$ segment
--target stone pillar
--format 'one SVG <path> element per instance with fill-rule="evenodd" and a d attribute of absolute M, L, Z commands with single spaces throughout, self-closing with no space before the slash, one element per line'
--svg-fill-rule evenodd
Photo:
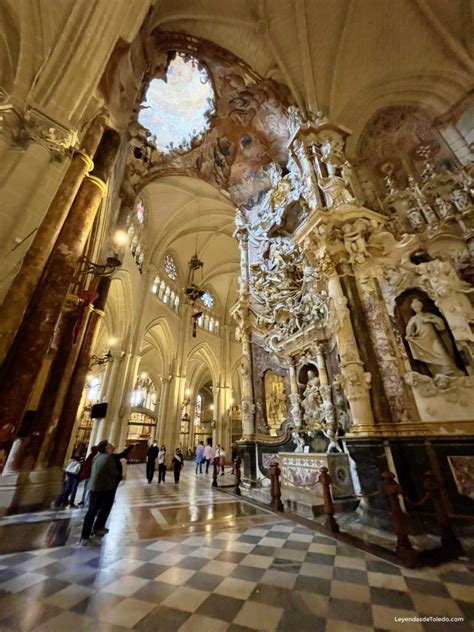
<path fill-rule="evenodd" d="M 158 442 L 160 446 L 163 442 L 164 438 L 164 433 L 165 419 L 168 403 L 170 385 L 171 377 L 161 377 L 161 384 L 160 403 L 158 411 L 158 421 L 156 430 L 155 434 L 155 438 Z"/>
<path fill-rule="evenodd" d="M 51 418 L 47 436 L 41 449 L 38 461 L 39 466 L 46 467 L 51 464 L 60 466 L 64 462 L 72 433 L 76 423 L 78 410 L 82 397 L 90 364 L 90 360 L 98 331 L 100 322 L 104 315 L 104 311 L 111 283 L 111 277 L 102 277 L 99 281 L 97 287 L 98 296 L 90 313 L 89 318 L 83 331 L 83 338 L 77 343 L 79 348 L 73 367 L 72 376 L 67 381 L 67 393 L 55 405 L 61 407 L 55 416 Z"/>
<path fill-rule="evenodd" d="M 334 269 L 328 277 L 328 293 L 333 302 L 333 307 L 337 321 L 334 331 L 340 356 L 341 382 L 347 399 L 349 403 L 353 422 L 352 432 L 357 432 L 359 426 L 373 426 L 374 421 L 369 394 L 371 373 L 366 373 L 360 357 L 347 303 L 347 299 L 343 292 L 338 274 Z"/>
<path fill-rule="evenodd" d="M 255 433 L 255 408 L 253 388 L 253 381 L 252 376 L 253 372 L 251 358 L 251 345 L 248 334 L 244 333 L 242 337 L 242 345 L 243 357 L 240 369 L 241 375 L 242 402 L 241 407 L 242 423 L 243 439 L 251 439 Z"/>
<path fill-rule="evenodd" d="M 247 324 L 249 312 L 249 266 L 248 243 L 248 233 L 246 228 L 242 227 L 237 230 L 234 235 L 238 238 L 240 245 L 240 305 L 236 316 L 238 316 L 240 333 L 242 346 L 242 363 L 240 368 L 241 374 L 241 394 L 242 396 L 241 407 L 243 439 L 251 439 L 255 433 L 255 408 L 253 388 L 252 349 L 251 350 L 250 332 Z"/>
<path fill-rule="evenodd" d="M 113 390 L 110 395 L 106 420 L 106 428 L 109 428 L 108 436 L 104 437 L 109 439 L 120 451 L 126 439 L 128 428 L 128 423 L 131 407 L 131 397 L 134 386 L 137 380 L 138 368 L 141 360 L 141 356 L 134 354 L 120 372 L 114 385 L 111 384 Z"/>
<path fill-rule="evenodd" d="M 2 369 L 0 393 L 0 419 L 3 427 L 8 426 L 11 439 L 16 435 L 28 402 L 29 397 L 54 331 L 60 312 L 78 263 L 83 251 L 101 201 L 106 191 L 105 181 L 109 176 L 116 157 L 120 140 L 118 134 L 110 130 L 105 133 L 95 157 L 96 165 L 93 174 L 87 177 L 81 186 L 61 231 L 50 259 L 42 282 L 32 300 Z"/>
<path fill-rule="evenodd" d="M 169 451 L 177 446 L 177 440 L 180 430 L 181 405 L 185 396 L 186 380 L 185 376 L 176 375 L 172 379 L 169 385 L 169 390 L 163 423 L 162 433 L 160 433 L 161 439 L 161 443 L 164 443 Z"/>
<path fill-rule="evenodd" d="M 32 242 L 17 274 L 5 297 L 0 314 L 0 363 L 4 359 L 18 329 L 34 291 L 39 282 L 43 271 L 58 236 L 85 175 L 91 171 L 94 165 L 91 156 L 95 153 L 102 135 L 104 126 L 102 117 L 93 120 L 82 142 L 81 149 L 74 153 L 72 160 L 41 224 L 36 232 Z"/>

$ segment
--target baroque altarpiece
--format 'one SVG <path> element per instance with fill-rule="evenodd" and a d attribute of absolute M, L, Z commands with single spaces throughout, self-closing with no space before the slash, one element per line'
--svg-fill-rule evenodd
<path fill-rule="evenodd" d="M 318 115 L 306 119 L 296 107 L 289 107 L 289 155 L 285 165 L 273 163 L 266 169 L 272 187 L 236 210 L 235 233 L 241 248 L 240 297 L 233 311 L 243 348 L 242 377 L 242 416 L 244 440 L 241 444 L 247 480 L 253 485 L 265 484 L 271 462 L 278 457 L 290 489 L 313 484 L 316 474 L 310 463 L 326 464 L 338 483 L 334 495 L 343 497 L 374 490 L 385 470 L 394 471 L 405 492 L 414 497 L 421 492 L 422 473 L 432 469 L 444 480 L 455 514 L 472 514 L 472 497 L 474 382 L 472 371 L 473 319 L 470 257 L 472 253 L 473 206 L 472 175 L 459 164 L 447 144 L 410 107 L 388 109 L 369 125 L 358 144 L 357 161 L 349 162 L 345 148 L 350 131 Z"/>

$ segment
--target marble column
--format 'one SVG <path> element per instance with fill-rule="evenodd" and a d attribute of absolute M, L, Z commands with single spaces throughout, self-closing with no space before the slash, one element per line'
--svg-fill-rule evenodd
<path fill-rule="evenodd" d="M 78 410 L 82 397 L 90 364 L 90 360 L 101 320 L 104 315 L 104 311 L 111 283 L 111 277 L 101 277 L 97 285 L 98 296 L 95 301 L 93 310 L 89 308 L 90 313 L 85 325 L 82 338 L 77 342 L 78 350 L 74 356 L 74 363 L 63 380 L 67 389 L 62 397 L 52 394 L 50 398 L 54 401 L 53 408 L 57 412 L 53 415 L 47 415 L 49 422 L 48 434 L 42 447 L 38 460 L 38 465 L 45 467 L 51 464 L 61 465 L 65 459 L 71 436 L 76 422 Z M 49 399 L 45 399 L 46 407 Z"/>
<path fill-rule="evenodd" d="M 105 182 L 110 174 L 117 154 L 120 138 L 116 132 L 108 130 L 104 135 L 95 157 L 96 166 L 92 175 L 87 176 L 80 188 L 57 240 L 42 281 L 31 302 L 2 368 L 0 395 L 0 416 L 2 427 L 7 427 L 11 438 L 16 435 L 29 399 L 32 389 L 51 339 L 79 259 L 83 253 L 85 245 L 102 199 L 107 190 Z"/>
<path fill-rule="evenodd" d="M 404 370 L 402 359 L 397 351 L 397 347 L 385 304 L 379 297 L 377 282 L 375 279 L 364 274 L 356 274 L 357 287 L 373 346 L 376 355 L 385 394 L 393 422 L 409 422 L 410 417 L 417 416 L 415 404 L 408 386 L 404 382 L 403 378 Z"/>
<path fill-rule="evenodd" d="M 44 218 L 35 234 L 32 242 L 17 274 L 5 297 L 0 314 L 0 363 L 4 359 L 23 318 L 27 307 L 39 282 L 54 245 L 81 184 L 86 174 L 92 171 L 94 165 L 91 156 L 95 153 L 101 138 L 104 126 L 103 117 L 94 119 L 90 126 L 81 145 L 81 149 L 75 152 L 69 166 Z"/>
<path fill-rule="evenodd" d="M 344 294 L 338 274 L 334 269 L 328 277 L 328 294 L 332 300 L 335 313 L 334 318 L 338 320 L 334 325 L 334 332 L 336 339 L 340 358 L 341 380 L 346 397 L 349 403 L 353 422 L 352 432 L 356 432 L 358 426 L 374 425 L 374 421 L 369 394 L 371 374 L 365 372 L 360 356 L 350 316 L 350 311 L 347 305 L 347 298 Z"/>
<path fill-rule="evenodd" d="M 249 311 L 249 275 L 248 234 L 246 228 L 240 228 L 235 234 L 239 241 L 240 249 L 240 291 L 239 324 L 242 348 L 242 362 L 240 367 L 241 379 L 241 407 L 243 439 L 251 439 L 255 433 L 255 407 L 253 385 L 252 350 L 250 336 L 250 331 L 247 324 Z"/>

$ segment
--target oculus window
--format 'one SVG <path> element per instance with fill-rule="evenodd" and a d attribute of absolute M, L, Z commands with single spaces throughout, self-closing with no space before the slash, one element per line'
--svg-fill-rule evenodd
<path fill-rule="evenodd" d="M 164 153 L 170 153 L 175 150 L 184 151 L 191 149 L 193 141 L 199 142 L 203 136 L 210 128 L 210 119 L 215 113 L 215 102 L 213 89 L 207 69 L 191 56 L 177 53 L 168 65 L 166 80 L 156 78 L 151 81 L 145 95 L 145 100 L 141 105 L 141 109 L 138 120 L 141 125 L 149 131 L 158 150 Z"/>

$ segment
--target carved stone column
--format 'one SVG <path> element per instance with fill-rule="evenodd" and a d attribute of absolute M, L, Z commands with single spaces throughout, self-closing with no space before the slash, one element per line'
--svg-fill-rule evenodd
<path fill-rule="evenodd" d="M 106 181 L 110 173 L 116 157 L 120 140 L 118 135 L 110 129 L 104 136 L 97 152 L 94 173 L 86 178 L 77 195 L 62 229 L 50 258 L 44 277 L 29 307 L 2 369 L 0 393 L 0 416 L 2 427 L 7 427 L 11 439 L 15 436 L 22 419 L 31 392 L 53 333 L 79 259 L 82 254 L 102 198 L 106 191 Z"/>
<path fill-rule="evenodd" d="M 241 261 L 240 264 L 240 304 L 236 316 L 239 322 L 238 326 L 241 339 L 242 349 L 242 361 L 240 369 L 241 375 L 241 393 L 242 397 L 241 408 L 243 439 L 248 439 L 254 436 L 255 430 L 255 408 L 253 388 L 252 349 L 251 350 L 250 331 L 248 326 L 249 308 L 249 275 L 248 236 L 247 227 L 239 227 L 234 234 L 239 240 Z"/>
<path fill-rule="evenodd" d="M 16 276 L 5 297 L 0 314 L 0 362 L 4 359 L 17 331 L 55 243 L 76 195 L 85 175 L 92 170 L 94 165 L 91 156 L 95 153 L 102 135 L 104 126 L 103 117 L 95 119 L 90 125 L 81 145 L 81 149 L 75 152 L 58 190 L 55 195 L 44 218 L 35 235 L 28 251 Z"/>
<path fill-rule="evenodd" d="M 369 393 L 371 375 L 364 371 L 364 366 L 360 357 L 347 303 L 337 272 L 333 268 L 328 277 L 328 292 L 333 302 L 337 320 L 334 333 L 337 343 L 340 357 L 341 381 L 346 397 L 349 403 L 353 421 L 352 432 L 356 432 L 364 426 L 372 426 L 374 422 Z"/>

